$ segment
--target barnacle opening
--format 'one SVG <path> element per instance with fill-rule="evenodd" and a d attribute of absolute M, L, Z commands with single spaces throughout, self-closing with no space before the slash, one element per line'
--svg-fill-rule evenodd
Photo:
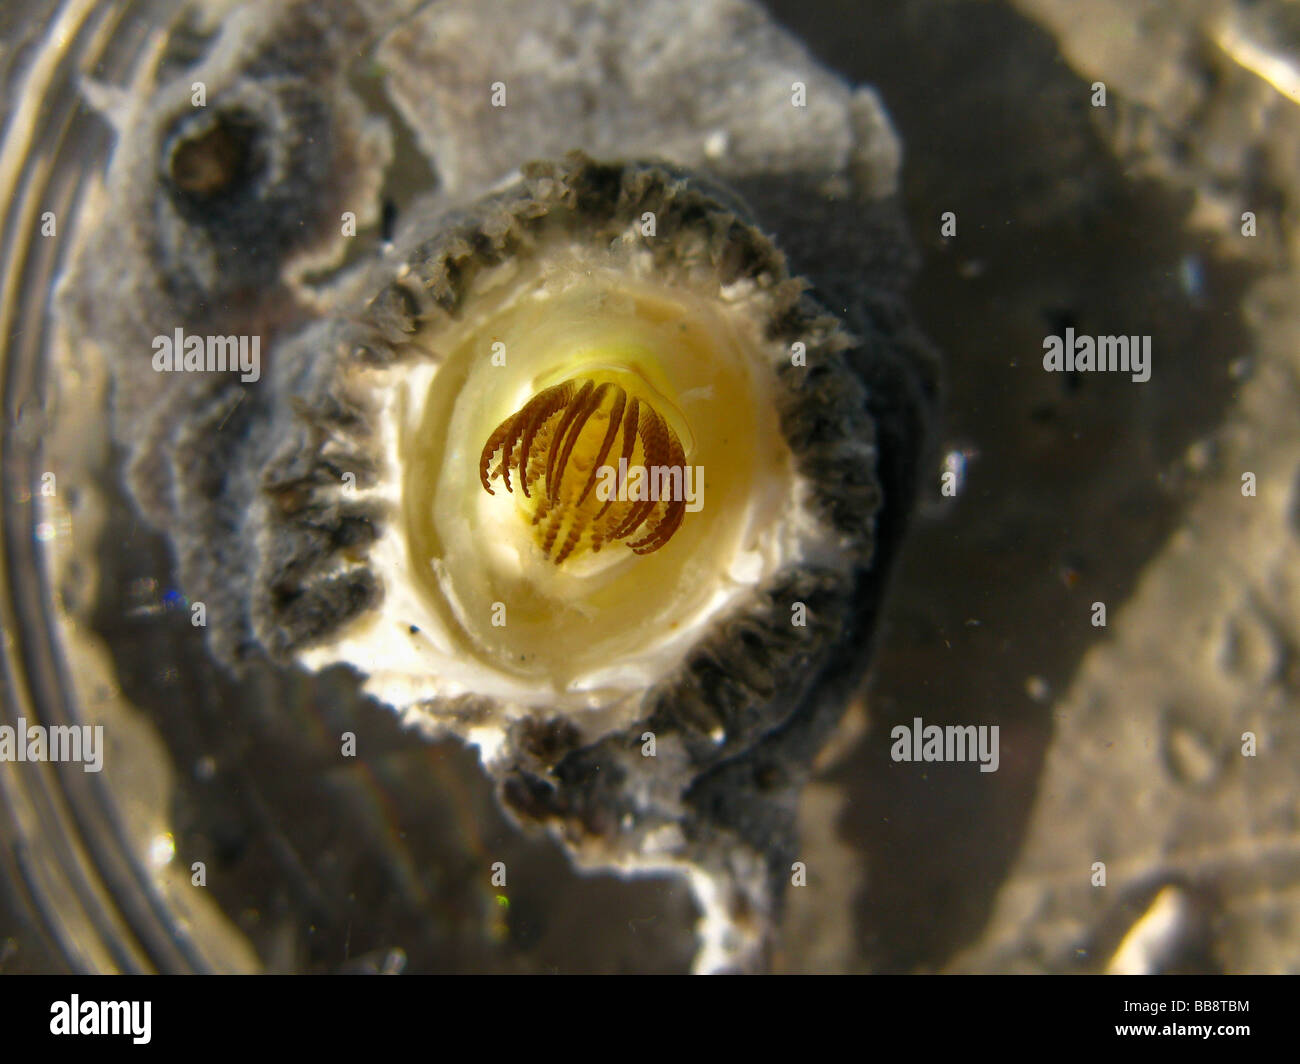
<path fill-rule="evenodd" d="M 481 277 L 474 308 L 437 333 L 437 364 L 410 385 L 411 404 L 424 403 L 400 445 L 406 485 L 403 508 L 412 565 L 451 634 L 464 638 L 460 651 L 551 690 L 583 685 L 594 697 L 606 684 L 647 683 L 661 668 L 654 658 L 694 639 L 695 620 L 742 593 L 778 547 L 762 537 L 789 502 L 794 464 L 779 423 L 761 318 L 743 305 L 729 306 L 705 288 L 650 276 L 619 256 L 557 241 L 529 264 L 509 263 Z M 605 459 L 616 471 L 630 438 L 629 481 L 632 466 L 680 466 L 669 487 L 693 488 L 695 499 L 606 503 L 587 489 L 621 396 L 623 430 L 636 400 L 638 432 L 615 434 Z"/>
<path fill-rule="evenodd" d="M 253 182 L 265 165 L 260 148 L 261 134 L 254 116 L 241 111 L 218 114 L 198 128 L 186 127 L 173 141 L 168 160 L 168 176 L 176 188 L 196 202 L 207 202 L 231 195 Z"/>
<path fill-rule="evenodd" d="M 622 539 L 635 554 L 651 554 L 667 544 L 680 525 L 689 507 L 702 506 L 702 470 L 688 465 L 682 443 L 672 423 L 663 416 L 632 373 L 606 370 L 584 377 L 574 377 L 543 389 L 496 428 L 485 445 L 480 460 L 480 480 L 485 491 L 494 495 L 491 480 L 499 481 L 509 493 L 514 491 L 543 554 L 557 564 L 586 551 L 597 554 L 604 545 Z"/>
<path fill-rule="evenodd" d="M 369 692 L 421 720 L 431 703 L 464 721 L 490 761 L 504 748 L 506 721 L 538 712 L 585 710 L 582 727 L 597 735 L 653 705 L 687 663 L 707 678 L 681 682 L 685 701 L 729 669 L 754 683 L 733 693 L 741 702 L 771 689 L 774 662 L 761 652 L 738 667 L 731 633 L 756 625 L 772 635 L 784 661 L 813 637 L 786 625 L 781 611 L 821 587 L 837 587 L 869 554 L 874 494 L 872 426 L 838 351 L 851 342 L 828 316 L 818 316 L 770 243 L 725 198 L 713 199 L 678 174 L 649 165 L 606 168 L 577 156 L 565 165 L 531 165 L 517 188 L 482 201 L 477 214 L 417 248 L 343 341 L 349 351 L 347 385 L 367 408 L 359 442 L 375 456 L 376 479 L 366 496 L 387 518 L 360 563 L 380 590 L 372 607 L 326 643 L 299 652 L 313 669 L 343 660 L 365 669 Z M 630 464 L 682 465 L 696 473 L 697 505 L 647 507 L 629 491 L 621 513 L 587 491 L 592 471 L 631 442 Z M 658 232 L 647 234 L 639 223 L 647 210 L 657 210 Z M 654 421 L 653 434 L 627 430 L 633 399 L 639 428 Z M 791 360 L 794 340 L 807 349 L 808 365 Z M 730 733 L 703 723 L 711 742 Z"/>

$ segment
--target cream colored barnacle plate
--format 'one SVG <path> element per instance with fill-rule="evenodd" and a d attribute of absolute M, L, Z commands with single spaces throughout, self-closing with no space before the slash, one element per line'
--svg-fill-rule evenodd
<path fill-rule="evenodd" d="M 253 612 L 262 639 L 314 670 L 345 663 L 363 675 L 365 690 L 431 734 L 451 731 L 478 745 L 516 814 L 559 825 L 581 858 L 624 866 L 701 863 L 690 851 L 686 789 L 714 759 L 737 754 L 779 723 L 823 663 L 829 633 L 844 621 L 855 578 L 870 561 L 876 490 L 872 428 L 860 385 L 841 357 L 848 340 L 787 275 L 782 257 L 727 193 L 665 166 L 598 163 L 576 154 L 559 163 L 527 166 L 517 183 L 452 217 L 412 249 L 391 280 L 341 336 L 293 405 L 320 449 L 313 472 L 296 452 L 273 457 L 263 479 L 270 527 L 301 547 L 275 552 Z M 659 749 L 645 757 L 645 732 L 655 731 Z"/>

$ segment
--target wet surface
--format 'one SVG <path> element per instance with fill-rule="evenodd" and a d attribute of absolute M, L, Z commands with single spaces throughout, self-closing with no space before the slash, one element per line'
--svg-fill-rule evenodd
<path fill-rule="evenodd" d="M 332 971 L 382 967 L 394 950 L 412 972 L 686 971 L 694 949 L 685 934 L 695 913 L 686 889 L 675 879 L 620 880 L 612 874 L 581 876 L 552 840 L 522 833 L 505 821 L 474 752 L 455 742 L 430 743 L 402 728 L 390 710 L 358 695 L 356 680 L 343 668 L 317 677 L 265 668 L 240 685 L 211 662 L 183 601 L 169 604 L 158 574 L 165 573 L 166 544 L 144 528 L 124 500 L 105 527 L 104 541 L 121 565 L 105 575 L 104 604 L 92 621 L 113 650 L 124 694 L 148 716 L 187 778 L 181 779 L 173 811 L 179 863 L 204 862 L 211 892 L 271 971 Z M 492 885 L 492 865 L 499 860 L 507 866 L 505 887 Z M 343 755 L 348 732 L 357 737 L 356 757 Z M 135 599 L 135 614 L 124 621 L 117 606 Z"/>
<path fill-rule="evenodd" d="M 1050 35 L 1002 4 L 922 2 L 906 4 L 840 5 L 825 22 L 801 23 L 807 5 L 772 5 L 780 20 L 798 30 L 816 54 L 850 79 L 877 85 L 905 146 L 902 189 L 924 266 L 909 296 L 919 320 L 945 356 L 944 418 L 939 445 L 968 452 L 964 491 L 955 500 L 940 497 L 938 462 L 896 571 L 868 697 L 872 732 L 827 778 L 847 792 L 839 837 L 863 850 L 868 881 L 855 906 L 854 929 L 862 966 L 891 971 L 937 967 L 982 930 L 998 886 L 1021 845 L 1053 730 L 1050 699 L 1067 685 L 1083 654 L 1107 634 L 1088 623 L 1095 600 L 1118 612 L 1145 563 L 1177 525 L 1192 484 L 1182 461 L 1188 447 L 1217 428 L 1234 395 L 1230 365 L 1249 344 L 1237 307 L 1254 271 L 1217 257 L 1214 243 L 1185 231 L 1190 199 L 1152 181 L 1129 181 L 1112 155 L 1089 105 L 1090 85 L 1064 64 Z M 988 776 L 968 764 L 897 765 L 890 758 L 890 727 L 916 718 L 937 724 L 1000 724 L 1003 765 Z M 1150 334 L 1153 348 L 1153 379 L 1137 385 L 1123 375 L 1045 374 L 1041 366 L 1043 338 L 1068 326 L 1083 334 Z M 1204 273 L 1203 294 L 1194 298 L 1179 281 L 1181 264 L 1191 259 Z M 941 214 L 956 213 L 957 238 L 940 237 Z M 861 35 L 841 31 L 860 21 Z"/>

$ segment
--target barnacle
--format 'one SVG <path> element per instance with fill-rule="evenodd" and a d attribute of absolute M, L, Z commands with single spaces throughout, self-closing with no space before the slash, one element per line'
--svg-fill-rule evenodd
<path fill-rule="evenodd" d="M 277 380 L 290 382 L 291 410 L 266 448 L 254 516 L 265 544 L 251 598 L 251 629 L 263 647 L 317 670 L 342 663 L 357 669 L 368 692 L 432 735 L 451 731 L 478 745 L 512 813 L 560 831 L 580 861 L 629 867 L 687 869 L 708 912 L 770 913 L 775 895 L 759 854 L 781 852 L 789 787 L 854 675 L 875 604 L 879 453 L 868 394 L 848 359 L 856 340 L 812 299 L 735 197 L 706 178 L 654 163 L 599 163 L 577 153 L 560 162 L 530 164 L 515 184 L 417 229 L 383 287 L 358 314 L 307 331 L 280 351 Z M 659 468 L 661 486 L 685 486 L 685 469 L 708 472 L 708 504 L 617 491 L 631 466 Z M 706 966 L 753 954 L 753 939 L 716 945 Z"/>
<path fill-rule="evenodd" d="M 258 546 L 245 616 L 250 635 L 272 654 L 317 670 L 342 663 L 360 672 L 365 690 L 432 736 L 450 731 L 476 744 L 514 814 L 558 829 L 583 861 L 712 871 L 696 885 L 709 910 L 770 909 L 773 896 L 760 866 L 716 865 L 778 844 L 748 834 L 778 830 L 803 743 L 838 712 L 826 693 L 855 676 L 873 606 L 880 482 L 875 426 L 863 382 L 847 360 L 856 340 L 817 304 L 735 197 L 706 178 L 654 163 L 598 163 L 577 153 L 558 163 L 530 164 L 515 184 L 414 230 L 380 290 L 358 311 L 307 329 L 279 348 L 270 383 L 282 410 L 250 447 L 257 487 L 248 518 Z M 215 403 L 207 419 L 255 419 L 256 410 Z M 752 799 L 731 813 L 734 794 L 749 790 Z M 642 753 L 646 734 L 655 736 L 653 758 Z M 647 475 L 633 491 L 633 466 Z"/>
<path fill-rule="evenodd" d="M 131 486 L 146 514 L 172 538 L 186 595 L 205 604 L 212 653 L 236 670 L 263 655 L 313 671 L 345 666 L 365 692 L 429 736 L 453 735 L 478 747 L 505 808 L 521 821 L 549 826 L 582 864 L 686 873 L 705 913 L 701 967 L 755 963 L 775 915 L 792 844 L 793 794 L 861 672 L 890 554 L 906 510 L 928 386 L 899 296 L 906 257 L 889 202 L 898 146 L 872 93 L 842 86 L 761 21 L 726 21 L 726 33 L 753 35 L 741 72 L 755 90 L 729 96 L 719 137 L 701 137 L 696 118 L 665 109 L 648 138 L 638 106 L 601 107 L 581 119 L 517 123 L 515 108 L 462 121 L 479 96 L 424 49 L 493 47 L 498 31 L 514 41 L 555 34 L 555 12 L 519 3 L 508 20 L 470 5 L 432 5 L 392 32 L 381 47 L 396 108 L 413 124 L 438 186 L 407 205 L 391 247 L 343 250 L 337 218 L 373 219 L 392 138 L 353 92 L 345 72 L 355 35 L 325 11 L 304 14 L 311 36 L 261 25 L 247 71 L 219 46 L 205 69 L 212 109 L 194 112 L 187 76 L 140 115 L 127 114 L 112 186 L 135 220 L 125 245 L 137 301 L 124 301 L 96 267 L 122 239 L 110 225 L 94 235 L 65 294 L 80 337 L 110 336 L 119 376 L 117 430 L 129 448 Z M 269 358 L 260 382 L 161 378 L 131 352 L 148 349 L 158 324 L 263 333 Z M 659 39 L 658 15 L 610 3 L 629 40 Z M 670 62 L 649 84 L 620 61 L 603 70 L 652 95 L 681 81 Z M 605 154 L 662 152 L 676 161 L 597 161 L 580 153 L 542 162 L 576 142 Z M 809 71 L 809 108 L 786 119 L 790 68 Z M 561 9 L 577 36 L 603 32 L 582 6 Z M 808 280 L 793 274 L 776 235 L 799 251 Z M 320 286 L 308 267 L 339 270 Z M 411 78 L 438 71 L 427 92 Z"/>
<path fill-rule="evenodd" d="M 694 496 L 696 487 L 677 433 L 649 400 L 628 392 L 614 380 L 572 379 L 543 389 L 492 433 L 480 458 L 480 480 L 491 495 L 490 479 L 500 479 L 511 492 L 511 470 L 515 472 L 522 495 L 530 501 L 531 521 L 541 550 L 557 564 L 584 548 L 596 554 L 606 542 L 640 536 L 628 545 L 636 554 L 649 554 L 665 545 L 680 525 L 687 508 L 687 494 Z M 617 467 L 607 464 L 612 454 L 617 456 Z M 498 461 L 494 472 L 488 474 L 492 460 Z"/>

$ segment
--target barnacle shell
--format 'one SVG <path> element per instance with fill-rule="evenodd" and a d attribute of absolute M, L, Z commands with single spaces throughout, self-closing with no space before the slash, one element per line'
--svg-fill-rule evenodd
<path fill-rule="evenodd" d="M 783 668 L 815 647 L 817 627 L 791 624 L 793 603 L 841 584 L 870 559 L 872 518 L 878 502 L 872 432 L 861 386 L 841 357 L 850 340 L 803 296 L 772 245 L 726 200 L 680 173 L 654 165 L 602 165 L 576 155 L 563 165 L 532 165 L 523 180 L 418 247 L 356 321 L 336 324 L 324 353 L 315 337 L 302 346 L 317 386 L 296 396 L 297 428 L 272 455 L 263 476 L 265 521 L 283 550 L 262 571 L 253 619 L 262 642 L 317 669 L 339 662 L 362 666 L 367 690 L 432 730 L 448 719 L 468 718 L 489 756 L 502 755 L 511 722 L 566 714 L 577 734 L 594 736 L 647 718 L 665 698 L 692 731 L 723 747 L 745 741 L 747 708 L 775 691 Z M 652 553 L 590 552 L 561 566 L 511 492 L 484 493 L 485 468 L 515 416 L 543 396 L 570 419 L 598 393 L 592 375 L 621 380 L 640 395 L 662 438 L 662 457 L 688 459 L 706 470 L 709 500 Z M 703 696 L 693 670 L 723 654 L 737 658 L 727 697 Z M 766 635 L 764 648 L 709 646 L 719 627 L 748 626 Z M 540 482 L 552 494 L 562 447 L 547 453 Z M 641 218 L 655 216 L 656 236 L 642 236 Z M 790 357 L 795 342 L 805 344 L 807 366 Z M 339 471 L 358 470 L 356 491 Z M 636 542 L 654 544 L 659 525 Z"/>

